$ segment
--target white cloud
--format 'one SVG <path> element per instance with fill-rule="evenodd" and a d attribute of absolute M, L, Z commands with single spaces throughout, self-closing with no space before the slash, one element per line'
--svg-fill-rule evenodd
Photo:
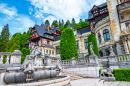
<path fill-rule="evenodd" d="M 69 19 L 70 21 L 73 17 L 74 18 L 78 21 L 82 15 L 86 15 L 86 19 L 87 18 L 88 12 L 93 6 L 94 4 L 97 5 L 104 3 L 107 0 L 28 0 L 26 1 L 30 1 L 33 6 L 34 6 L 35 12 L 34 16 L 37 18 L 44 18 L 46 17 L 52 19 L 52 18 L 49 17 L 56 17 L 54 18 L 53 19 L 64 19 L 65 21 Z"/>
<path fill-rule="evenodd" d="M 35 24 L 34 21 L 32 21 L 29 17 L 24 15 L 23 17 L 23 15 L 19 15 L 18 19 L 17 17 L 16 20 L 14 23 L 18 26 L 14 28 L 20 30 L 25 30 L 26 32 L 29 28 L 30 27 L 31 27 Z"/>
<path fill-rule="evenodd" d="M 30 5 L 29 10 L 29 14 L 31 15 L 33 11 L 33 9 Z"/>
<path fill-rule="evenodd" d="M 8 7 L 7 4 L 1 3 L 0 6 L 0 13 L 2 13 L 8 16 L 8 18 L 13 18 L 11 17 L 17 16 L 17 9 L 14 7 Z"/>

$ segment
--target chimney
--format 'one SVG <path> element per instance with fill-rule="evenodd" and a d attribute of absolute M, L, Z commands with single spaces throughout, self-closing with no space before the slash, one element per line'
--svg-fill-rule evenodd
<path fill-rule="evenodd" d="M 53 29 L 55 28 L 54 25 L 50 28 Z"/>
<path fill-rule="evenodd" d="M 46 26 L 48 27 L 46 27 L 49 33 L 49 25 Z"/>

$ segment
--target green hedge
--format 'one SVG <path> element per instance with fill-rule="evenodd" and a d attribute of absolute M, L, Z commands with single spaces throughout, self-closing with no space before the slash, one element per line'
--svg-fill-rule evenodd
<path fill-rule="evenodd" d="M 26 55 L 30 55 L 30 49 L 24 48 L 22 50 L 21 63 L 21 65 L 26 57 Z"/>
<path fill-rule="evenodd" d="M 130 69 L 113 69 L 113 73 L 117 81 L 130 81 Z"/>
<path fill-rule="evenodd" d="M 76 41 L 73 30 L 70 28 L 66 28 L 65 30 L 64 28 L 62 35 L 61 34 L 60 47 L 60 52 L 61 60 L 71 59 L 73 57 L 78 58 L 78 53 L 76 43 Z"/>
<path fill-rule="evenodd" d="M 116 80 L 117 81 L 130 81 L 130 68 L 128 69 L 113 69 L 113 73 Z M 104 69 L 99 69 L 99 75 L 100 73 L 101 70 L 106 70 Z"/>
<path fill-rule="evenodd" d="M 90 56 L 91 54 L 90 50 L 90 46 L 89 42 L 93 42 L 92 43 L 94 49 L 93 50 L 95 54 L 95 55 L 99 56 L 99 53 L 97 43 L 96 39 L 94 34 L 90 34 L 86 37 L 88 37 L 88 51 Z"/>

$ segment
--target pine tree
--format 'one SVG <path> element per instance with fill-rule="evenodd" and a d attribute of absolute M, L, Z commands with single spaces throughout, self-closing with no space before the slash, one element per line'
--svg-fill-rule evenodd
<path fill-rule="evenodd" d="M 74 18 L 72 18 L 72 24 L 75 24 L 76 23 Z"/>
<path fill-rule="evenodd" d="M 69 25 L 67 21 L 66 24 L 65 23 L 64 28 L 68 28 L 68 24 Z"/>
<path fill-rule="evenodd" d="M 63 60 L 68 59 L 72 59 L 70 58 L 74 57 L 78 58 L 78 54 L 77 49 L 76 42 L 73 30 L 70 28 L 66 28 L 63 32 L 61 36 L 60 45 L 60 51 L 61 59 Z"/>
<path fill-rule="evenodd" d="M 53 26 L 58 27 L 58 22 L 59 21 L 55 20 L 53 21 L 51 26 L 55 25 Z"/>
<path fill-rule="evenodd" d="M 7 23 L 6 27 L 5 25 L 3 29 L 2 27 L 2 31 L 0 37 L 0 52 L 5 52 L 6 50 L 6 45 L 9 40 L 10 36 L 9 29 L 9 25 Z"/>
<path fill-rule="evenodd" d="M 62 23 L 61 23 L 63 27 L 64 25 L 64 20 L 62 18 Z"/>
<path fill-rule="evenodd" d="M 48 24 L 50 26 L 49 20 L 46 20 L 45 23 L 46 27 Z"/>
<path fill-rule="evenodd" d="M 83 22 L 81 18 L 80 21 L 81 22 Z"/>
<path fill-rule="evenodd" d="M 67 20 L 67 23 L 70 24 L 70 22 L 71 21 Z"/>

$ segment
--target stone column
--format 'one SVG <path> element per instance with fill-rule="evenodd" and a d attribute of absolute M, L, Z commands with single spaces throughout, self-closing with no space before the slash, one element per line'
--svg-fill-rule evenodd
<path fill-rule="evenodd" d="M 6 64 L 9 64 L 9 55 L 7 55 L 6 62 Z"/>
<path fill-rule="evenodd" d="M 117 55 L 122 55 L 123 53 L 122 52 L 120 43 L 116 43 L 116 45 Z"/>
<path fill-rule="evenodd" d="M 129 52 L 128 49 L 127 43 L 125 39 L 124 41 L 125 51 L 127 54 Z"/>
<path fill-rule="evenodd" d="M 0 64 L 3 64 L 3 55 L 1 55 L 0 62 Z"/>
<path fill-rule="evenodd" d="M 130 54 L 130 39 L 128 39 L 128 42 L 129 52 Z"/>
<path fill-rule="evenodd" d="M 101 43 L 104 43 L 104 39 L 103 32 L 100 28 L 101 39 Z"/>

